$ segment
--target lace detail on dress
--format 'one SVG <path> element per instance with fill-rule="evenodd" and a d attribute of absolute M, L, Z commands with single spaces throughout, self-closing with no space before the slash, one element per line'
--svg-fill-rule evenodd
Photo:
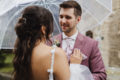
<path fill-rule="evenodd" d="M 51 58 L 51 68 L 47 70 L 49 71 L 46 71 L 50 73 L 49 76 L 49 80 L 54 80 L 53 77 L 53 72 L 54 60 L 55 48 L 54 46 L 54 49 L 51 50 L 52 57 Z"/>
<path fill-rule="evenodd" d="M 77 64 L 70 64 L 70 70 L 71 76 L 70 80 L 94 80 L 92 75 L 89 69 L 87 69 L 89 68 L 83 65 Z"/>

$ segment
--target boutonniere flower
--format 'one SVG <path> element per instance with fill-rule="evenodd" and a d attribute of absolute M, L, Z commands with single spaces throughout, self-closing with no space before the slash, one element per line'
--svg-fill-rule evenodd
<path fill-rule="evenodd" d="M 60 41 L 56 39 L 54 39 L 53 45 L 58 46 L 56 47 L 60 47 Z"/>

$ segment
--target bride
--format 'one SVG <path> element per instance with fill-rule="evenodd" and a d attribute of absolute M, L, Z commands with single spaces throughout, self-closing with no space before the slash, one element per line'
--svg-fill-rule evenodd
<path fill-rule="evenodd" d="M 13 61 L 14 69 L 14 73 L 13 80 L 93 80 L 92 76 L 88 68 L 84 66 L 79 64 L 82 60 L 82 57 L 80 51 L 77 49 L 75 49 L 73 54 L 70 59 L 71 62 L 69 66 L 69 63 L 68 65 L 67 58 L 64 51 L 61 49 L 55 46 L 51 47 L 46 44 L 47 41 L 50 41 L 50 36 L 53 31 L 53 19 L 52 15 L 49 10 L 46 9 L 42 7 L 34 6 L 30 6 L 26 8 L 25 8 L 22 14 L 22 16 L 19 20 L 15 27 L 17 38 L 14 50 L 15 56 Z"/>

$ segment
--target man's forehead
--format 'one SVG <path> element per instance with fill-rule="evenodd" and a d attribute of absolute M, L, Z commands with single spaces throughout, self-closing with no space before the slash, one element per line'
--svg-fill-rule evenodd
<path fill-rule="evenodd" d="M 74 11 L 74 8 L 60 8 L 60 12 L 62 10 L 69 11 L 67 10 L 71 11 Z"/>
<path fill-rule="evenodd" d="M 74 14 L 74 8 L 61 8 L 60 10 L 60 14 Z"/>

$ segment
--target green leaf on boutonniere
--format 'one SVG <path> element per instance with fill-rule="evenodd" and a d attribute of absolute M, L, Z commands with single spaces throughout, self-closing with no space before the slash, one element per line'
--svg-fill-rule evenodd
<path fill-rule="evenodd" d="M 53 45 L 57 45 L 55 46 L 60 47 L 60 41 L 56 39 L 55 39 L 53 43 Z"/>

